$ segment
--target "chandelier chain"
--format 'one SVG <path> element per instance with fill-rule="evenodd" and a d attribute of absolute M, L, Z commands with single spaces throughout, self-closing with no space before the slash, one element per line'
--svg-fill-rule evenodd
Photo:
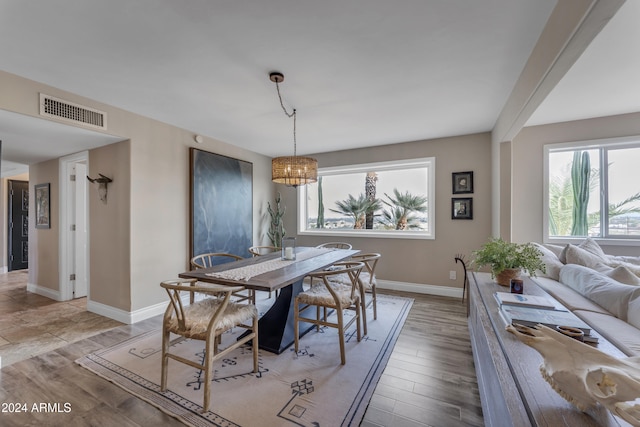
<path fill-rule="evenodd" d="M 294 107 L 292 113 L 289 113 L 286 109 L 283 102 L 279 87 L 279 83 L 276 79 L 275 83 L 276 83 L 277 92 L 281 107 L 283 111 L 287 117 L 292 118 L 293 116 L 293 130 L 294 152 L 294 157 L 296 156 L 297 150 L 296 126 L 297 111 Z"/>

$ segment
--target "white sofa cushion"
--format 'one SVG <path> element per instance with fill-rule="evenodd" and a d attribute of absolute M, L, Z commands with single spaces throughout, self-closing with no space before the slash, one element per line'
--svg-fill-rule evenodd
<path fill-rule="evenodd" d="M 588 324 L 606 339 L 628 356 L 640 356 L 640 330 L 632 325 L 610 315 L 588 311 L 577 310 L 574 313 Z"/>
<path fill-rule="evenodd" d="M 628 317 L 627 321 L 632 325 L 639 329 L 640 329 L 640 298 L 636 298 L 630 301 L 629 304 Z"/>
<path fill-rule="evenodd" d="M 544 244 L 541 246 L 543 246 L 547 249 L 552 252 L 559 258 L 565 246 L 552 244 Z"/>
<path fill-rule="evenodd" d="M 576 310 L 591 311 L 609 315 L 611 314 L 605 309 L 577 292 L 573 289 L 553 279 L 544 277 L 531 278 L 531 279 L 568 309 L 572 311 Z M 525 288 L 525 294 L 527 291 Z"/>
<path fill-rule="evenodd" d="M 559 260 L 557 255 L 551 250 L 544 246 L 534 242 L 532 245 L 538 249 L 542 254 L 541 260 L 545 264 L 546 272 L 537 271 L 536 274 L 543 277 L 548 277 L 558 281 L 560 270 L 564 264 Z"/>
<path fill-rule="evenodd" d="M 592 269 L 580 265 L 568 264 L 561 269 L 560 276 L 560 281 L 575 290 L 582 295 L 604 308 L 616 317 L 627 322 L 627 317 L 630 301 L 640 296 L 640 287 L 620 283 Z"/>

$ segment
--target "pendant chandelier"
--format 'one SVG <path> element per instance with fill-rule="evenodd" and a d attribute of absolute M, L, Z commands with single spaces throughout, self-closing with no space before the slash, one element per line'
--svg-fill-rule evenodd
<path fill-rule="evenodd" d="M 287 117 L 293 118 L 293 135 L 294 149 L 293 156 L 287 156 L 277 157 L 272 159 L 272 181 L 276 183 L 283 184 L 294 187 L 316 182 L 317 180 L 317 160 L 311 157 L 297 156 L 296 125 L 297 112 L 295 107 L 290 114 L 284 106 L 280 92 L 279 85 L 284 79 L 284 75 L 278 72 L 272 72 L 269 77 L 272 82 L 276 83 L 277 92 L 281 107 Z"/>

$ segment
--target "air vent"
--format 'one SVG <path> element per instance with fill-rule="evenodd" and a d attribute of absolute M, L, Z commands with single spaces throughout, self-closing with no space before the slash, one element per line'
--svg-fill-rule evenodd
<path fill-rule="evenodd" d="M 97 129 L 106 130 L 107 126 L 107 116 L 105 112 L 66 101 L 47 95 L 40 93 L 40 115 L 58 119 L 71 123 Z"/>

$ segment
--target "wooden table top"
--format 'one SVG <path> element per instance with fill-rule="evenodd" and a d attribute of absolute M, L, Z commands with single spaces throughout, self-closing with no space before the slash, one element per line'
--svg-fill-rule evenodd
<path fill-rule="evenodd" d="M 360 250 L 333 249 L 322 254 L 302 260 L 297 260 L 285 267 L 255 276 L 248 280 L 235 280 L 208 276 L 207 273 L 224 271 L 255 264 L 279 258 L 282 254 L 278 251 L 265 255 L 222 264 L 209 268 L 193 270 L 179 274 L 179 278 L 193 278 L 199 281 L 226 285 L 241 286 L 250 289 L 266 291 L 273 291 L 289 285 L 301 279 L 309 273 L 326 267 L 357 254 Z M 296 247 L 296 254 L 312 248 L 306 247 Z"/>

